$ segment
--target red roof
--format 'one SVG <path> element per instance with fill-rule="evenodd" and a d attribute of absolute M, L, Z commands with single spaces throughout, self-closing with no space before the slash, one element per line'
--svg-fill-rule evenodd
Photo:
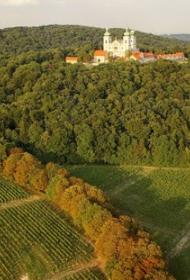
<path fill-rule="evenodd" d="M 106 52 L 108 51 L 101 50 L 97 50 L 94 52 L 94 56 L 97 57 L 106 57 L 108 53 Z"/>
<path fill-rule="evenodd" d="M 133 51 L 132 57 L 137 60 L 141 60 L 142 58 L 142 52 L 138 51 L 134 52 Z"/>
<path fill-rule="evenodd" d="M 135 53 L 137 54 L 134 54 L 131 56 L 137 60 L 140 60 L 142 58 L 140 53 Z"/>
<path fill-rule="evenodd" d="M 160 59 L 181 59 L 185 57 L 183 52 L 175 52 L 177 53 L 169 54 L 161 54 L 157 55 L 157 58 Z"/>
<path fill-rule="evenodd" d="M 155 58 L 155 55 L 151 52 L 144 52 L 143 55 L 144 53 L 144 58 Z"/>

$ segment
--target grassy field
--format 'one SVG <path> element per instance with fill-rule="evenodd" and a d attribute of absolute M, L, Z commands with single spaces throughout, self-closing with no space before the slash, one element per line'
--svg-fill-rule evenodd
<path fill-rule="evenodd" d="M 190 169 L 163 169 L 147 167 L 142 168 L 138 167 L 125 167 L 94 165 L 84 165 L 82 166 L 66 166 L 73 175 L 83 178 L 90 183 L 100 187 L 109 195 L 112 203 L 119 212 L 130 215 L 136 218 L 142 226 L 151 232 L 154 239 L 160 244 L 169 263 L 170 271 L 175 275 L 178 280 L 190 280 Z"/>
<path fill-rule="evenodd" d="M 101 280 L 105 278 L 97 268 L 97 263 L 93 253 L 93 249 L 89 243 L 76 230 L 70 223 L 63 213 L 59 212 L 42 197 L 30 196 L 21 189 L 12 184 L 0 179 L 0 193 L 1 197 L 0 204 L 0 280 L 16 280 L 28 275 L 30 280 L 36 279 L 43 280 L 62 280 L 66 279 L 81 280 Z"/>

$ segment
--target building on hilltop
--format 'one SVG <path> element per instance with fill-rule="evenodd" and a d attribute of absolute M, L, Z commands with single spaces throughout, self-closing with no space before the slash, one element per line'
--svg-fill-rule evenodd
<path fill-rule="evenodd" d="M 108 52 L 104 50 L 96 50 L 94 53 L 94 63 L 96 64 L 103 63 L 107 63 L 108 61 Z"/>
<path fill-rule="evenodd" d="M 157 55 L 157 60 L 161 59 L 175 61 L 182 61 L 186 60 L 185 57 L 184 53 L 182 52 L 175 52 L 177 53 L 167 54 L 161 54 Z"/>
<path fill-rule="evenodd" d="M 79 62 L 79 57 L 77 56 L 69 56 L 65 58 L 66 63 L 75 64 Z"/>
<path fill-rule="evenodd" d="M 117 61 L 118 59 L 124 61 L 136 61 L 140 63 L 149 63 L 157 61 L 162 59 L 165 60 L 175 61 L 179 63 L 185 63 L 187 60 L 183 52 L 178 52 L 170 54 L 157 54 L 157 55 L 150 51 L 148 52 L 144 52 L 138 49 L 137 48 L 137 42 L 135 32 L 134 30 L 126 29 L 126 30 L 121 40 L 116 39 L 112 41 L 112 36 L 107 27 L 103 40 L 103 50 L 94 50 L 94 57 L 92 61 L 87 63 L 82 63 L 86 65 L 93 64 L 91 65 L 97 65 L 103 63 L 107 63 L 110 61 Z M 79 62 L 79 56 L 69 56 L 65 58 L 66 63 L 74 64 Z"/>
<path fill-rule="evenodd" d="M 130 57 L 130 60 L 133 60 L 138 61 L 142 63 L 148 63 L 156 61 L 156 57 L 154 53 L 150 52 L 146 52 L 136 51 L 135 53 L 134 51 Z"/>
<path fill-rule="evenodd" d="M 165 60 L 181 62 L 182 63 L 186 61 L 186 60 L 185 56 L 183 52 L 179 52 L 170 54 L 157 54 L 157 55 L 152 52 L 146 52 L 136 51 L 135 53 L 134 51 L 130 57 L 130 60 L 134 60 L 143 63 L 148 63 L 160 60 Z"/>
<path fill-rule="evenodd" d="M 107 27 L 103 40 L 103 45 L 104 51 L 107 51 L 109 55 L 109 56 L 116 57 L 126 57 L 127 53 L 132 52 L 137 50 L 136 41 L 135 31 L 127 29 L 126 30 L 124 34 L 122 39 L 120 40 L 117 39 L 113 40 L 111 34 Z"/>

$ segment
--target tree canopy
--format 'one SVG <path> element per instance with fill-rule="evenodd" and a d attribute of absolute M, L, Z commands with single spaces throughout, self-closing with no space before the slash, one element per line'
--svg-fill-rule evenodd
<path fill-rule="evenodd" d="M 32 51 L 5 59 L 3 64 L 0 68 L 0 131 L 1 157 L 5 157 L 3 145 L 9 147 L 18 145 L 37 155 L 43 160 L 59 160 L 59 162 L 78 163 L 96 163 L 124 164 L 190 165 L 190 64 L 183 65 L 171 62 L 159 61 L 155 63 L 142 65 L 134 62 L 128 63 L 119 62 L 93 67 L 88 67 L 81 64 L 73 65 L 65 65 L 63 52 L 58 49 L 46 51 Z"/>
<path fill-rule="evenodd" d="M 105 29 L 101 28 L 72 25 L 48 25 L 50 26 L 30 27 L 18 27 L 2 29 L 0 31 L 0 55 L 5 55 L 20 54 L 20 53 L 32 50 L 38 51 L 39 50 L 45 50 L 55 48 L 61 48 L 68 54 L 77 54 L 81 56 L 87 51 L 87 53 L 97 48 L 102 48 L 103 40 L 103 36 Z M 169 38 L 141 32 L 137 31 L 138 48 L 144 50 L 148 50 L 156 52 L 169 52 L 184 51 L 187 55 L 190 54 L 190 43 L 188 42 L 180 41 L 174 38 Z M 113 28 L 111 31 L 113 36 L 122 37 L 125 29 Z"/>

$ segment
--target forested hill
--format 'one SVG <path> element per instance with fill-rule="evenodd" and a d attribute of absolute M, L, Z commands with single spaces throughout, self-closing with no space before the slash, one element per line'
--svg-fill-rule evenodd
<path fill-rule="evenodd" d="M 181 40 L 182 41 L 190 42 L 190 34 L 170 34 L 172 35 L 167 35 L 168 38 Z"/>
<path fill-rule="evenodd" d="M 180 64 L 164 61 L 159 61 L 155 63 L 142 65 L 134 62 L 128 63 L 117 62 L 95 67 L 87 67 L 81 64 L 73 65 L 67 65 L 64 61 L 62 52 L 57 50 L 39 52 L 31 51 L 8 59 L 0 69 L 0 157 L 3 157 L 3 149 L 12 145 L 23 146 L 39 156 L 43 155 L 46 160 L 57 160 L 61 162 L 78 163 L 105 163 L 118 164 L 123 163 L 134 164 L 177 165 L 190 166 L 190 63 L 180 65 Z"/>
<path fill-rule="evenodd" d="M 49 25 L 51 26 L 31 27 L 22 27 L 8 28 L 0 30 L 0 55 L 7 54 L 19 54 L 26 51 L 33 50 L 44 50 L 54 48 L 61 48 L 70 52 L 70 53 L 75 52 L 79 49 L 91 50 L 102 47 L 102 38 L 104 33 L 104 29 L 100 28 L 80 26 L 68 25 L 63 26 L 59 25 Z M 174 39 L 171 39 L 150 34 L 139 32 L 137 32 L 138 43 L 138 47 L 145 50 L 152 50 L 158 52 L 162 51 L 167 52 L 178 51 L 180 50 L 185 51 L 186 54 L 190 53 L 190 44 Z M 119 37 L 123 35 L 124 29 L 112 29 L 113 35 Z"/>

